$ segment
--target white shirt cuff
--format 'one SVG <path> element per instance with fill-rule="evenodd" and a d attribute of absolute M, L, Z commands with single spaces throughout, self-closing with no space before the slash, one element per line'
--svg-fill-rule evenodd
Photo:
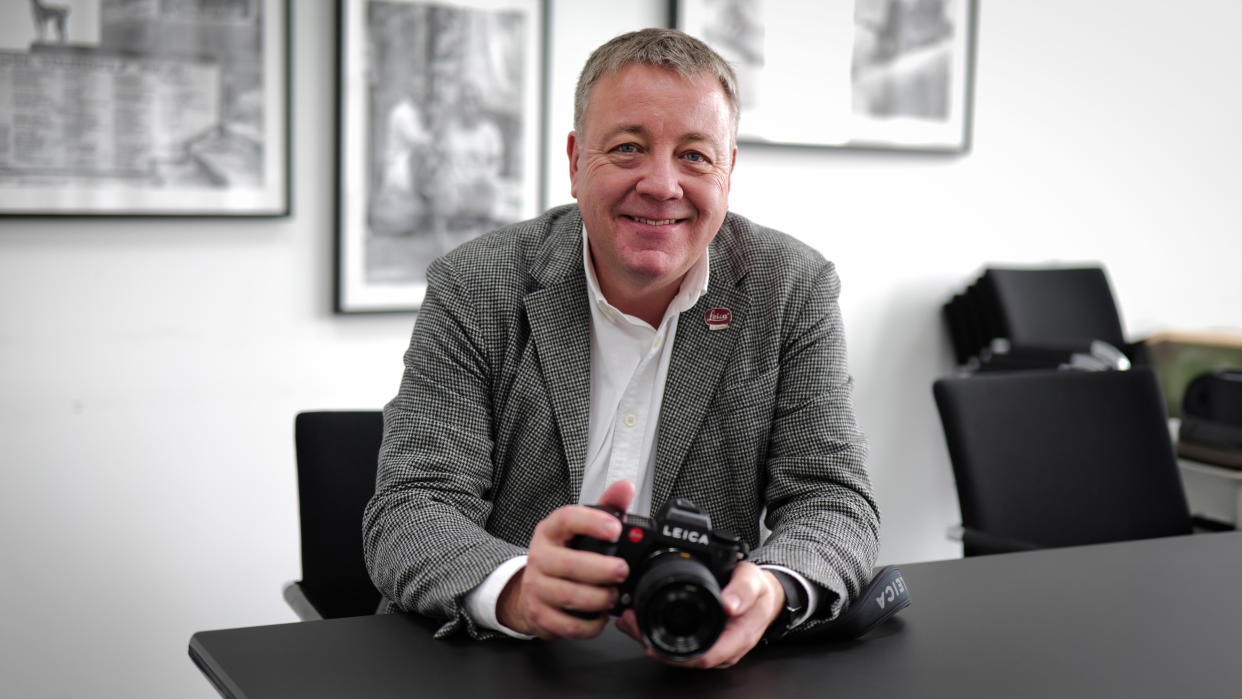
<path fill-rule="evenodd" d="M 465 611 L 478 626 L 516 638 L 527 640 L 534 639 L 533 635 L 522 634 L 502 624 L 498 619 L 496 611 L 500 596 L 508 582 L 527 564 L 527 556 L 523 555 L 505 561 L 493 571 L 477 586 L 464 597 Z"/>
<path fill-rule="evenodd" d="M 776 564 L 761 564 L 760 568 L 780 571 L 790 576 L 802 586 L 806 594 L 807 604 L 801 614 L 790 622 L 790 629 L 795 628 L 805 622 L 813 613 L 817 609 L 819 600 L 819 592 L 816 586 L 809 582 L 806 578 L 796 571 L 784 566 Z"/>

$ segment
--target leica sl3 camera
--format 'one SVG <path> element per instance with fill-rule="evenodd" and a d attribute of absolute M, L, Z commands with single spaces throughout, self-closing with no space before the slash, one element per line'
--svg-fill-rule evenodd
<path fill-rule="evenodd" d="M 619 599 L 611 614 L 620 615 L 627 607 L 635 610 L 638 628 L 649 646 L 663 657 L 683 660 L 696 657 L 710 648 L 722 632 L 727 618 L 721 599 L 721 588 L 727 584 L 737 563 L 746 557 L 747 545 L 731 533 L 712 530 L 709 515 L 687 499 L 675 499 L 665 505 L 654 519 L 626 514 L 611 508 L 597 507 L 617 517 L 622 522 L 622 533 L 616 543 L 580 535 L 571 540 L 571 548 L 620 557 L 629 564 L 630 574 L 619 588 Z"/>

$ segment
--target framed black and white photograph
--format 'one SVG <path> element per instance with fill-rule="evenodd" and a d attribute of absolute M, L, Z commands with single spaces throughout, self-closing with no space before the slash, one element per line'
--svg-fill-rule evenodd
<path fill-rule="evenodd" d="M 339 43 L 340 97 L 336 309 L 343 313 L 418 310 L 426 288 L 426 268 L 432 260 L 462 243 L 499 226 L 532 217 L 540 211 L 545 0 L 340 0 Z"/>
<path fill-rule="evenodd" d="M 289 24 L 287 0 L 7 0 L 0 4 L 0 215 L 169 216 L 284 216 L 289 214 Z"/>
<path fill-rule="evenodd" d="M 670 15 L 673 25 L 707 42 L 735 67 L 742 106 L 739 142 L 840 147 L 962 152 L 969 150 L 975 0 L 863 0 L 822 2 L 818 0 L 672 0 Z"/>

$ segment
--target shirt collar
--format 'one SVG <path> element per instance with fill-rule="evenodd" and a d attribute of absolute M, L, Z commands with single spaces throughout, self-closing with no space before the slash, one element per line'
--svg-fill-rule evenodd
<path fill-rule="evenodd" d="M 670 303 L 664 315 L 664 320 L 692 308 L 708 289 L 710 273 L 710 253 L 706 250 L 687 272 L 683 278 L 677 294 Z M 642 321 L 621 312 L 609 303 L 600 288 L 590 256 L 588 235 L 584 224 L 582 229 L 583 251 L 583 264 L 588 286 L 588 291 L 592 305 L 600 304 L 610 309 L 619 316 L 638 322 Z"/>

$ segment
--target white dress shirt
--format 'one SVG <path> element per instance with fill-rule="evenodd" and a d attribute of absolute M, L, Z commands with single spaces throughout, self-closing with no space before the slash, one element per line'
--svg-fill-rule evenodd
<path fill-rule="evenodd" d="M 608 302 L 601 291 L 590 256 L 588 239 L 583 228 L 583 260 L 591 312 L 590 397 L 587 453 L 583 481 L 578 501 L 582 504 L 595 504 L 609 484 L 627 479 L 637 487 L 629 512 L 649 517 L 660 411 L 679 315 L 694 306 L 709 286 L 710 259 L 706 253 L 687 271 L 677 295 L 672 299 L 657 329 L 636 317 L 621 312 Z M 525 565 L 526 556 L 518 556 L 501 565 L 465 597 L 466 611 L 478 625 L 521 638 L 531 638 L 503 626 L 495 616 L 498 599 L 508 581 Z M 795 625 L 805 620 L 815 608 L 817 589 L 795 571 L 774 565 L 765 567 L 787 572 L 803 586 L 810 602 L 801 618 L 794 620 Z"/>
<path fill-rule="evenodd" d="M 669 304 L 658 328 L 652 328 L 646 321 L 623 313 L 610 304 L 601 291 L 587 248 L 584 231 L 584 261 L 592 318 L 590 364 L 590 405 L 586 462 L 579 502 L 586 505 L 596 503 L 608 485 L 619 480 L 628 480 L 636 486 L 636 495 L 627 511 L 645 516 L 650 513 L 658 424 L 665 383 L 680 313 L 692 308 L 707 288 L 710 258 L 705 254 L 687 271 L 678 293 Z"/>

